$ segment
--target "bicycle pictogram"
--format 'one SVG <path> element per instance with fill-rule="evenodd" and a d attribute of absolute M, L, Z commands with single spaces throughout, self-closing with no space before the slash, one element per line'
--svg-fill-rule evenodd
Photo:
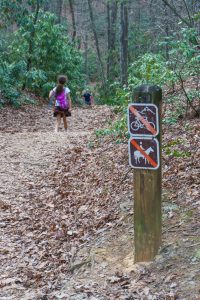
<path fill-rule="evenodd" d="M 146 120 L 149 124 L 151 126 L 155 129 L 156 126 L 155 126 L 154 122 L 148 120 L 148 117 L 145 115 L 149 112 L 154 115 L 156 114 L 148 107 L 145 107 L 141 112 L 140 110 L 140 115 L 142 116 L 144 120 Z M 145 125 L 141 122 L 139 117 L 135 116 L 135 120 L 129 125 L 131 125 L 131 129 L 134 131 L 139 131 L 137 130 L 141 129 L 145 128 Z"/>

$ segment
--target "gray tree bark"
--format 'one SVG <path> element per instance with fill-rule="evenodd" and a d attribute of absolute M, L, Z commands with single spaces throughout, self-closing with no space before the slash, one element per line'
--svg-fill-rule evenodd
<path fill-rule="evenodd" d="M 33 23 L 33 27 L 31 32 L 30 33 L 29 45 L 28 50 L 28 56 L 26 66 L 27 73 L 31 68 L 32 66 L 32 55 L 34 48 L 35 31 L 35 25 L 37 24 L 38 18 L 40 7 L 40 0 L 37 0 L 36 5 L 35 13 Z M 27 84 L 26 79 L 23 85 L 22 89 L 25 89 Z"/>
<path fill-rule="evenodd" d="M 88 77 L 88 35 L 86 31 L 85 35 L 84 44 L 84 59 L 85 67 L 84 65 L 86 77 L 88 80 L 89 75 Z"/>
<path fill-rule="evenodd" d="M 74 2 L 73 0 L 69 0 L 70 9 L 72 21 L 72 26 L 73 30 L 72 37 L 72 41 L 74 41 L 76 37 L 76 24 L 75 20 L 74 7 Z"/>
<path fill-rule="evenodd" d="M 120 26 L 121 30 L 120 43 L 120 60 L 121 78 L 121 84 L 124 85 L 124 84 L 127 85 L 128 79 L 128 10 L 127 3 L 126 1 L 123 3 L 121 3 L 120 8 Z"/>
<path fill-rule="evenodd" d="M 108 50 L 107 69 L 107 76 L 108 80 L 113 80 L 115 75 L 114 73 L 115 73 L 116 55 L 116 28 L 117 18 L 118 4 L 116 0 L 114 0 L 110 5 L 108 2 L 107 7 L 107 13 L 108 33 Z"/>
<path fill-rule="evenodd" d="M 103 84 L 104 86 L 106 81 L 105 78 L 103 64 L 102 62 L 100 50 L 98 38 L 95 24 L 94 20 L 93 11 L 92 7 L 91 0 L 88 0 L 88 3 L 90 18 L 92 26 L 92 29 L 95 41 L 96 49 L 99 62 L 100 66 L 101 76 Z"/>
<path fill-rule="evenodd" d="M 61 23 L 62 15 L 63 1 L 64 0 L 57 0 L 57 11 L 58 23 L 60 24 Z"/>

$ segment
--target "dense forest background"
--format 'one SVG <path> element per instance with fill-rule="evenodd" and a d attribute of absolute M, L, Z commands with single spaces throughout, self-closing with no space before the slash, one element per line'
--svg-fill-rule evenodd
<path fill-rule="evenodd" d="M 131 97 L 133 89 L 138 85 L 144 83 L 150 83 L 166 87 L 172 91 L 167 100 L 177 104 L 178 115 L 183 112 L 187 114 L 189 107 L 195 115 L 199 115 L 199 70 L 200 56 L 199 52 L 200 16 L 200 2 L 193 0 L 102 0 L 58 0 L 54 1 L 34 0 L 0 0 L 0 7 L 1 16 L 0 29 L 0 106 L 9 103 L 18 106 L 23 103 L 32 101 L 26 92 L 28 91 L 40 96 L 46 97 L 50 89 L 54 86 L 57 75 L 61 73 L 67 74 L 72 92 L 73 99 L 78 101 L 81 91 L 92 83 L 99 102 L 114 105 L 127 105 L 127 100 Z M 182 91 L 183 97 L 180 104 L 180 97 L 173 93 L 177 84 Z M 188 79 L 192 82 L 190 89 L 186 89 Z"/>
<path fill-rule="evenodd" d="M 1 161 L 0 180 L 0 299 L 36 300 L 59 299 L 118 300 L 138 299 L 155 300 L 200 299 L 200 194 L 200 158 L 199 134 L 200 96 L 200 0 L 4 0 L 0 0 L 0 152 Z M 136 186 L 133 172 L 128 163 L 129 157 L 127 146 L 127 104 L 132 101 L 134 88 L 142 84 L 156 84 L 162 88 L 162 148 L 162 245 L 153 262 L 142 264 L 134 264 L 134 249 L 135 239 L 133 219 L 135 213 L 133 191 L 136 187 L 143 196 L 153 177 L 148 170 L 141 173 L 141 183 Z M 67 74 L 73 103 L 67 131 L 61 125 L 58 132 L 54 131 L 55 122 L 48 98 L 49 90 L 55 86 L 58 74 Z M 95 106 L 83 105 L 82 91 L 90 88 L 94 97 Z M 147 185 L 144 178 L 148 171 L 150 180 Z M 141 228 L 147 226 L 141 216 Z M 155 206 L 148 212 L 151 218 Z"/>

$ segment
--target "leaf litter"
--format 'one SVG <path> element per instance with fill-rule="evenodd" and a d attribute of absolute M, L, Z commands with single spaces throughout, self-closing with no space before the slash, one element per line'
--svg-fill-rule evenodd
<path fill-rule="evenodd" d="M 199 243 L 200 239 L 199 204 L 199 156 L 199 125 L 195 119 L 190 121 L 186 127 L 183 119 L 175 125 L 163 127 L 163 244 L 154 262 L 134 265 L 133 194 L 133 179 L 132 170 L 129 173 L 127 143 L 117 144 L 111 136 L 96 137 L 93 130 L 106 127 L 106 121 L 116 118 L 111 108 L 104 106 L 91 109 L 76 108 L 69 120 L 69 129 L 67 133 L 61 130 L 58 134 L 53 133 L 54 120 L 45 107 L 28 107 L 18 110 L 7 108 L 3 109 L 0 116 L 1 124 L 0 130 L 1 140 L 0 150 L 1 162 L 0 210 L 1 216 L 0 226 L 1 236 L 0 243 L 1 265 L 0 286 L 0 299 L 75 299 L 148 299 L 200 299 L 200 276 Z M 178 154 L 190 153 L 188 156 Z"/>

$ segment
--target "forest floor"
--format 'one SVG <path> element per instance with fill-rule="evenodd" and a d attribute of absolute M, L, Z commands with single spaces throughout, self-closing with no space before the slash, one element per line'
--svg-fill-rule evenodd
<path fill-rule="evenodd" d="M 69 131 L 54 133 L 54 119 L 45 107 L 27 107 L 17 110 L 6 108 L 0 111 L 0 155 L 1 159 L 0 178 L 0 300 L 7 300 L 87 300 L 103 300 L 112 299 L 129 300 L 134 299 L 153 300 L 171 300 L 175 299 L 188 300 L 200 299 L 200 199 L 199 190 L 200 174 L 199 119 L 181 120 L 176 124 L 163 127 L 163 194 L 162 209 L 163 221 L 162 246 L 154 261 L 149 263 L 134 264 L 133 197 L 133 171 L 129 172 L 127 143 L 117 143 L 111 136 L 96 137 L 93 130 L 105 127 L 107 120 L 116 118 L 113 112 L 108 106 L 98 106 L 91 109 L 77 108 L 73 109 L 73 116 L 69 118 Z"/>

